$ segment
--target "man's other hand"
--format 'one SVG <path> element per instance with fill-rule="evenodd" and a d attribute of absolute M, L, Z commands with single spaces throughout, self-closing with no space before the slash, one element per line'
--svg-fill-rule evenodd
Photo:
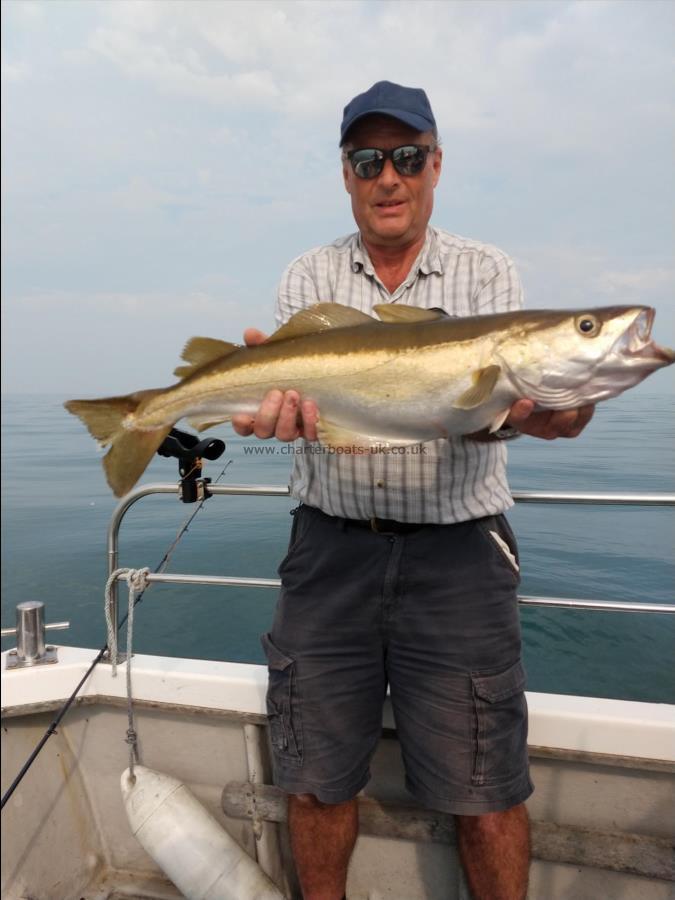
<path fill-rule="evenodd" d="M 545 410 L 534 413 L 535 404 L 533 400 L 522 399 L 513 404 L 506 422 L 522 433 L 547 440 L 552 440 L 559 437 L 574 438 L 581 433 L 593 416 L 595 409 L 594 404 L 567 410 Z"/>
<path fill-rule="evenodd" d="M 263 439 L 274 437 L 283 442 L 292 441 L 299 437 L 303 437 L 310 441 L 317 440 L 316 426 L 318 418 L 318 410 L 314 401 L 304 400 L 301 405 L 298 392 L 293 390 L 284 392 L 274 389 L 267 393 L 255 417 L 249 415 L 239 414 L 232 417 L 233 428 L 240 436 L 249 436 L 253 434 L 257 437 Z M 257 329 L 249 328 L 244 331 L 244 339 L 246 346 L 255 346 L 267 340 L 267 335 Z"/>

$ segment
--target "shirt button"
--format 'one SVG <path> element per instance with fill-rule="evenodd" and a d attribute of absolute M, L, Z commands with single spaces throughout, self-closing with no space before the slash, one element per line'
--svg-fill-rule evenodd
<path fill-rule="evenodd" d="M 382 488 L 385 486 L 385 482 L 383 480 L 379 480 L 375 483 L 378 488 Z"/>

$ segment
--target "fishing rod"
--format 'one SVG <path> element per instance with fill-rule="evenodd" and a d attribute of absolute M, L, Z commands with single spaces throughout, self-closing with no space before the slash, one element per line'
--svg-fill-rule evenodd
<path fill-rule="evenodd" d="M 211 478 L 201 478 L 203 458 L 214 460 L 221 456 L 226 446 L 223 441 L 216 439 L 199 441 L 195 436 L 174 428 L 157 451 L 160 456 L 178 458 L 179 471 L 180 499 L 186 503 L 196 502 L 198 498 L 198 484 L 200 480 L 204 486 L 201 499 L 198 505 L 181 527 L 159 563 L 154 570 L 155 574 L 160 573 L 168 564 L 170 558 L 176 547 L 207 500 L 212 496 L 208 489 Z M 0 805 L 1 811 L 29 770 L 49 738 L 55 733 L 58 726 L 74 702 L 79 692 L 96 666 L 110 649 L 108 640 L 99 651 L 79 683 L 54 718 L 3 796 Z M 133 610 L 142 601 L 145 592 L 145 588 L 136 597 L 133 604 Z M 223 468 L 214 483 L 218 483 L 232 462 L 231 458 Z M 117 626 L 118 633 L 127 620 L 130 612 L 127 612 Z"/>

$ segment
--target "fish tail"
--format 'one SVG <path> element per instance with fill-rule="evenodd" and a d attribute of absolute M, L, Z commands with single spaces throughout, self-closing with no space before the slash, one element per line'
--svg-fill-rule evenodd
<path fill-rule="evenodd" d="M 72 400 L 63 404 L 67 410 L 80 418 L 94 438 L 103 446 L 111 446 L 103 460 L 104 469 L 108 483 L 116 496 L 120 497 L 129 492 L 144 472 L 152 458 L 171 429 L 171 424 L 151 430 L 137 430 L 132 427 L 125 427 L 124 420 L 131 414 L 135 413 L 143 403 L 164 390 L 159 389 L 143 391 L 124 396 L 89 400 Z"/>

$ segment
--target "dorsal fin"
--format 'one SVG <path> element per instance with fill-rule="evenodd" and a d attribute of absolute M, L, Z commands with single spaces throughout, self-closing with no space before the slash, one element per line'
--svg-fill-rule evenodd
<path fill-rule="evenodd" d="M 236 345 L 227 341 L 206 337 L 194 337 L 189 340 L 185 346 L 181 356 L 182 359 L 195 365 L 202 365 L 229 354 L 240 348 Z"/>
<path fill-rule="evenodd" d="M 173 371 L 177 377 L 185 378 L 192 374 L 202 366 L 228 355 L 240 348 L 236 345 L 226 341 L 205 337 L 193 337 L 186 343 L 181 358 L 190 364 L 186 366 L 180 366 Z"/>
<path fill-rule="evenodd" d="M 268 338 L 268 342 L 283 340 L 308 334 L 321 332 L 331 329 L 376 322 L 373 317 L 356 309 L 335 303 L 318 303 L 293 315 L 289 321 L 282 326 Z"/>
<path fill-rule="evenodd" d="M 436 308 L 430 309 L 424 309 L 417 307 L 397 305 L 398 304 L 377 304 L 373 308 L 381 320 L 388 323 L 411 323 L 416 322 L 431 321 L 450 317 L 444 310 Z"/>

